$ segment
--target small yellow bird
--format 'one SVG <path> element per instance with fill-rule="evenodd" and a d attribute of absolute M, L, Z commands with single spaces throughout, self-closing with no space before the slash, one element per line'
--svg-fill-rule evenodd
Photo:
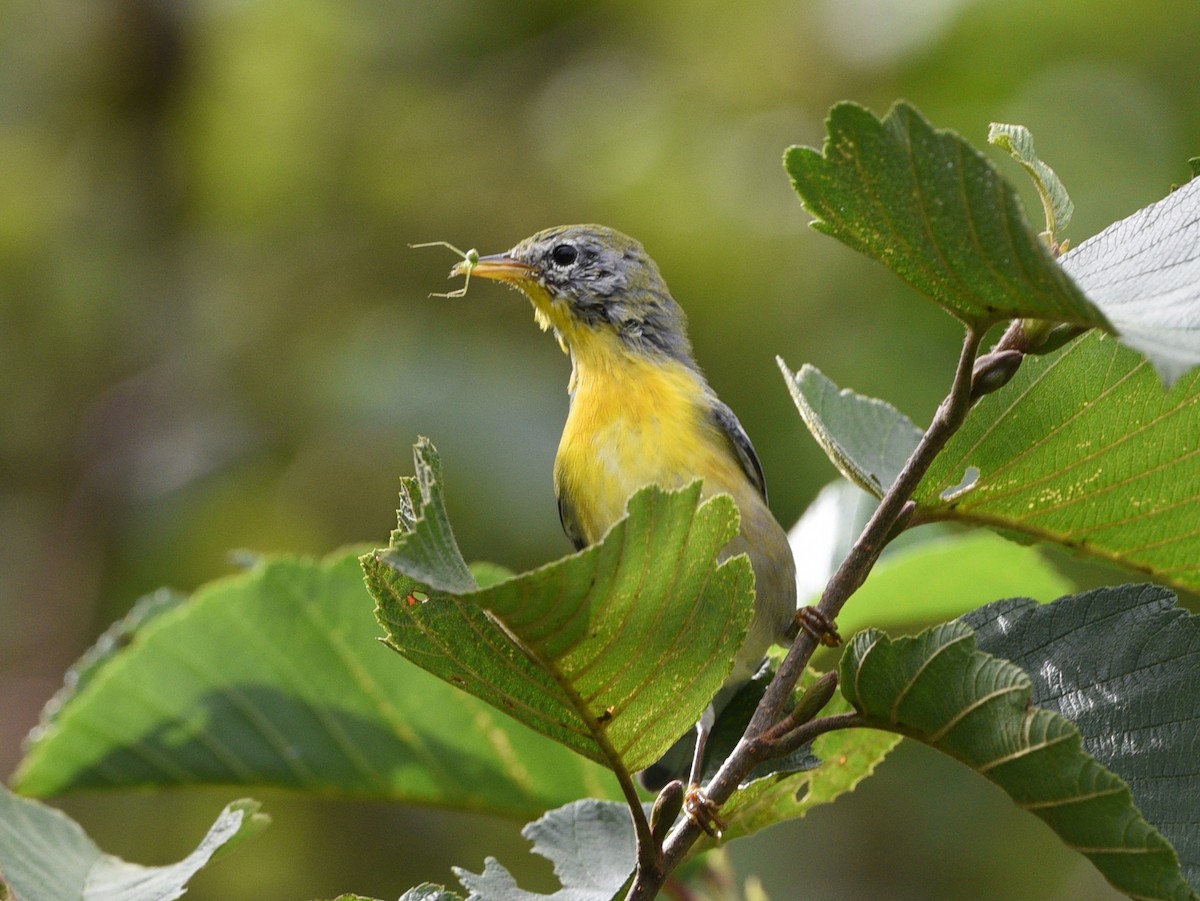
<path fill-rule="evenodd" d="M 577 549 L 598 541 L 623 514 L 630 495 L 650 483 L 672 490 L 703 479 L 702 496 L 729 493 L 740 508 L 741 533 L 722 550 L 722 559 L 747 552 L 755 574 L 755 614 L 732 672 L 698 727 L 700 745 L 692 767 L 692 783 L 698 784 L 703 740 L 716 714 L 755 671 L 771 643 L 784 643 L 796 612 L 796 572 L 787 536 L 768 508 L 764 476 L 754 448 L 734 413 L 716 396 L 694 360 L 683 313 L 642 244 L 610 228 L 593 224 L 550 228 L 523 240 L 506 253 L 480 257 L 472 252 L 451 273 L 498 280 L 522 291 L 531 300 L 538 325 L 553 332 L 572 362 L 569 411 L 554 465 L 554 482 L 562 527 Z M 641 774 L 643 785 L 655 790 L 674 777 L 679 764 L 668 756 Z"/>

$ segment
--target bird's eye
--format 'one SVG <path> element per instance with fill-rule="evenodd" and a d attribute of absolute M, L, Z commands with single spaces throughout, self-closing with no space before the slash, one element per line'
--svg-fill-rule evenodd
<path fill-rule="evenodd" d="M 577 260 L 578 253 L 577 249 L 571 244 L 562 243 L 557 245 L 551 250 L 550 255 L 551 260 L 556 266 L 563 267 L 569 266 Z"/>

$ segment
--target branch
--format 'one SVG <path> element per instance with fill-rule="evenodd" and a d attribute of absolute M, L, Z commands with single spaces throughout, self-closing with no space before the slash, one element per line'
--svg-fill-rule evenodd
<path fill-rule="evenodd" d="M 912 512 L 911 496 L 948 440 L 963 424 L 972 402 L 973 369 L 984 332 L 968 325 L 950 392 L 938 408 L 928 429 L 823 592 L 816 609 L 832 622 L 853 593 L 862 585 L 888 542 L 895 536 Z M 717 806 L 727 801 L 747 774 L 761 761 L 775 756 L 777 744 L 763 738 L 766 732 L 787 715 L 795 687 L 817 647 L 818 637 L 801 629 L 765 693 L 741 740 L 705 789 L 706 796 Z M 656 896 L 667 876 L 681 861 L 703 831 L 691 817 L 685 817 L 671 832 L 649 870 L 641 864 L 649 855 L 639 852 L 639 869 L 625 901 L 649 901 Z M 854 724 L 852 718 L 832 724 L 819 720 L 823 727 L 842 728 Z"/>

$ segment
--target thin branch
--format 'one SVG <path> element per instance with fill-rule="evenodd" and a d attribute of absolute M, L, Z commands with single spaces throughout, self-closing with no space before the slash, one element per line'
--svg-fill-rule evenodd
<path fill-rule="evenodd" d="M 897 523 L 913 512 L 909 500 L 939 453 L 964 421 L 971 406 L 972 373 L 984 330 L 968 327 L 950 391 L 939 407 L 928 429 L 825 589 L 816 608 L 832 622 L 853 593 L 862 585 L 888 542 L 897 534 Z M 760 762 L 774 756 L 776 749 L 763 735 L 786 716 L 797 683 L 818 645 L 818 636 L 801 629 L 765 693 L 741 740 L 705 789 L 708 799 L 719 806 L 729 799 L 745 776 Z M 701 827 L 687 816 L 673 830 L 651 866 L 643 871 L 639 849 L 639 871 L 625 901 L 652 901 L 669 873 L 677 866 L 702 833 Z M 809 725 L 842 729 L 855 723 L 831 717 Z"/>

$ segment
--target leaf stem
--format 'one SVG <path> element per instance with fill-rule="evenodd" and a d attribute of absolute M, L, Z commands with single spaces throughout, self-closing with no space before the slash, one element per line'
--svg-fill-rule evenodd
<path fill-rule="evenodd" d="M 855 591 L 862 585 L 887 544 L 900 530 L 895 526 L 913 513 L 910 498 L 949 439 L 963 424 L 971 405 L 972 374 L 985 329 L 968 325 L 949 394 L 940 404 L 927 431 L 824 590 L 816 609 L 832 622 Z M 710 801 L 718 805 L 725 803 L 756 764 L 775 755 L 780 744 L 790 744 L 796 733 L 812 731 L 812 737 L 833 728 L 844 728 L 855 724 L 854 714 L 843 720 L 833 717 L 812 722 L 774 743 L 767 739 L 766 732 L 787 716 L 796 685 L 818 645 L 818 636 L 801 629 L 759 704 L 743 736 L 704 791 Z M 644 867 L 639 831 L 639 865 L 635 880 L 625 901 L 649 901 L 657 895 L 667 875 L 678 865 L 702 833 L 701 826 L 686 816 L 672 831 L 649 867 Z"/>

